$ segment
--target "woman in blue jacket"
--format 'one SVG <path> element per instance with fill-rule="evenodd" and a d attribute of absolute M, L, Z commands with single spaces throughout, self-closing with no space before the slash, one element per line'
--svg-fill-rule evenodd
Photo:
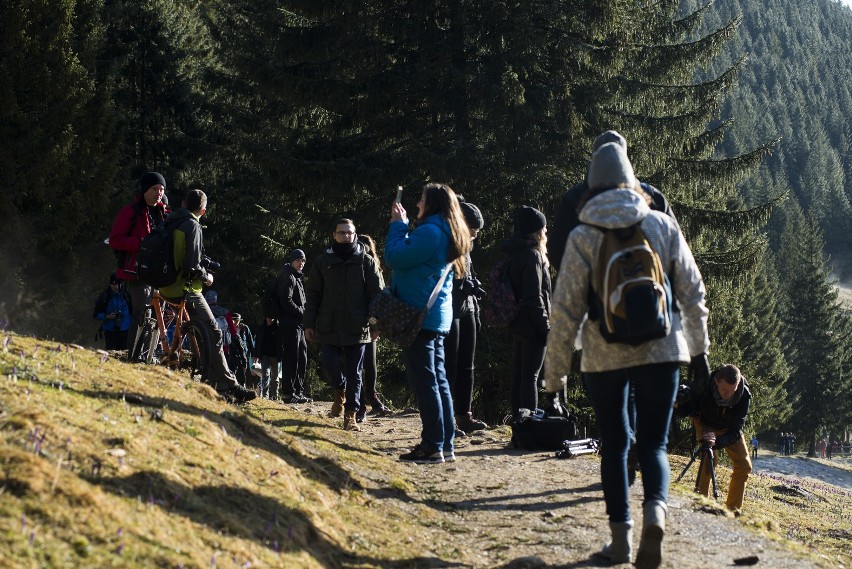
<path fill-rule="evenodd" d="M 444 273 L 448 272 L 437 298 L 424 319 L 422 328 L 412 345 L 402 350 L 407 378 L 418 402 L 422 425 L 421 442 L 410 452 L 400 456 L 401 460 L 421 464 L 438 463 L 455 460 L 453 441 L 455 431 L 452 398 L 445 371 L 443 339 L 450 329 L 452 318 L 452 279 L 465 277 L 465 257 L 471 250 L 470 234 L 454 191 L 445 184 L 430 183 L 424 186 L 418 205 L 418 213 L 415 228 L 410 232 L 406 211 L 400 203 L 394 203 L 391 210 L 391 221 L 385 247 L 385 261 L 393 271 L 391 289 L 397 298 L 415 307 L 425 307 L 432 292 Z"/>

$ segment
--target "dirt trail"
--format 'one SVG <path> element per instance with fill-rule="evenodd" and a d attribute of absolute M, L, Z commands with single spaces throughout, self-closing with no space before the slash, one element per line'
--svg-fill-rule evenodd
<path fill-rule="evenodd" d="M 437 512 L 438 521 L 433 520 L 423 529 L 433 535 L 434 551 L 423 554 L 436 560 L 429 567 L 524 568 L 555 567 L 565 568 L 606 566 L 591 555 L 599 550 L 608 534 L 599 474 L 599 458 L 592 456 L 562 460 L 554 458 L 552 453 L 537 453 L 513 450 L 509 446 L 509 431 L 504 427 L 457 440 L 457 462 L 438 465 L 404 465 L 419 503 L 399 502 L 399 508 L 417 517 L 425 506 Z M 749 531 L 732 518 L 700 511 L 691 497 L 671 494 L 663 568 L 705 568 L 733 566 L 733 559 L 754 555 L 759 557 L 758 567 L 777 568 L 808 568 L 822 566 L 811 559 L 802 557 L 781 545 Z M 419 440 L 420 422 L 416 412 L 386 418 L 368 419 L 358 437 L 373 448 L 394 458 L 412 447 Z M 631 490 L 631 507 L 638 522 L 633 544 L 636 548 L 641 529 L 641 484 L 639 480 Z M 314 413 L 326 412 L 327 404 L 315 403 L 305 410 Z M 454 552 L 450 559 L 444 552 L 449 550 Z"/>

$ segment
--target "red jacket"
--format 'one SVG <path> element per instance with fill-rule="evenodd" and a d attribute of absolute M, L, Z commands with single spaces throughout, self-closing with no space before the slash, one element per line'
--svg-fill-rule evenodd
<path fill-rule="evenodd" d="M 135 269 L 136 258 L 142 239 L 152 231 L 143 194 L 139 194 L 132 202 L 124 206 L 119 212 L 112 228 L 109 239 L 109 245 L 113 250 L 126 252 L 123 263 L 116 269 L 116 278 L 123 280 L 136 280 Z M 164 220 L 168 212 L 161 201 L 155 207 L 159 209 Z"/>

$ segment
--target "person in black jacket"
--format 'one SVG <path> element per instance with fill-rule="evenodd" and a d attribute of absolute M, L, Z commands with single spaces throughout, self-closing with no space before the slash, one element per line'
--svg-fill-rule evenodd
<path fill-rule="evenodd" d="M 278 279 L 277 291 L 280 308 L 279 329 L 283 365 L 282 398 L 286 403 L 303 403 L 313 401 L 306 393 L 305 376 L 307 361 L 307 345 L 303 325 L 303 318 L 306 297 L 302 280 L 306 257 L 302 249 L 293 249 L 289 255 L 290 262 L 284 268 Z"/>
<path fill-rule="evenodd" d="M 533 411 L 538 405 L 538 378 L 544 362 L 549 328 L 551 283 L 546 245 L 546 219 L 543 213 L 529 206 L 521 206 L 515 211 L 514 234 L 502 243 L 503 252 L 510 254 L 507 272 L 516 300 L 520 308 L 517 315 L 509 327 L 513 340 L 513 378 L 510 397 L 513 415 L 517 415 L 522 407 Z"/>
<path fill-rule="evenodd" d="M 469 254 L 465 259 L 467 269 L 465 277 L 461 279 L 453 279 L 453 318 L 450 330 L 444 341 L 446 374 L 451 389 L 457 430 L 466 433 L 486 429 L 488 424 L 475 418 L 472 412 L 472 403 L 475 369 L 475 354 L 477 342 L 477 334 L 481 327 L 479 309 L 479 299 L 483 291 L 473 272 Z M 472 242 L 484 226 L 484 219 L 478 207 L 459 196 L 459 204 L 470 232 Z"/>
<path fill-rule="evenodd" d="M 579 224 L 579 207 L 583 198 L 588 191 L 588 182 L 584 180 L 573 186 L 564 193 L 555 217 L 548 241 L 548 258 L 558 272 L 562 259 L 568 236 L 573 229 Z M 649 195 L 651 199 L 650 209 L 662 212 L 675 219 L 674 215 L 667 200 L 659 190 L 649 184 L 640 182 L 641 189 Z M 627 143 L 623 136 L 614 130 L 609 130 L 598 136 L 593 143 L 592 153 L 607 143 L 614 142 L 623 147 L 627 152 Z"/>
<path fill-rule="evenodd" d="M 732 511 L 737 511 L 742 508 L 747 478 L 753 469 L 743 429 L 750 405 L 751 394 L 745 379 L 737 367 L 726 363 L 711 374 L 708 387 L 699 395 L 677 399 L 685 399 L 685 401 L 674 403 L 680 414 L 690 415 L 696 431 L 696 438 L 699 444 L 706 444 L 717 450 L 724 449 L 732 463 L 732 472 L 725 506 Z M 709 495 L 710 474 L 708 463 L 700 474 L 699 491 L 705 496 Z M 717 452 L 714 456 L 714 463 L 718 458 Z"/>

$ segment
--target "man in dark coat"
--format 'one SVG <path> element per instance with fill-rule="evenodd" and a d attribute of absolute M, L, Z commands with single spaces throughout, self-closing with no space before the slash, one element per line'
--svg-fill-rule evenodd
<path fill-rule="evenodd" d="M 166 184 L 164 177 L 156 172 L 147 172 L 140 178 L 137 192 L 133 200 L 120 210 L 114 222 L 109 239 L 109 246 L 115 251 L 118 261 L 116 277 L 125 282 L 125 286 L 131 298 L 132 310 L 132 319 L 128 329 L 127 342 L 131 357 L 138 329 L 142 322 L 152 297 L 152 287 L 139 281 L 135 271 L 136 258 L 142 240 L 156 227 L 162 224 L 168 212 L 163 201 Z"/>
<path fill-rule="evenodd" d="M 356 240 L 355 225 L 351 219 L 339 219 L 333 232 L 334 242 L 314 262 L 306 287 L 306 304 L 304 314 L 305 337 L 309 341 L 315 341 L 321 345 L 323 370 L 329 384 L 336 392 L 330 416 L 337 417 L 344 411 L 344 429 L 360 432 L 356 417 L 359 406 L 365 345 L 376 339 L 377 334 L 371 334 L 368 321 L 368 309 L 372 300 L 384 286 L 382 277 L 373 259 L 367 254 L 363 245 Z"/>
<path fill-rule="evenodd" d="M 276 287 L 279 309 L 279 332 L 281 347 L 283 374 L 282 387 L 282 399 L 287 403 L 303 403 L 313 401 L 306 395 L 305 376 L 307 361 L 307 346 L 303 324 L 306 297 L 303 282 L 303 270 L 306 263 L 306 255 L 302 249 L 293 249 L 289 255 L 289 262 L 284 268 L 277 281 Z"/>

